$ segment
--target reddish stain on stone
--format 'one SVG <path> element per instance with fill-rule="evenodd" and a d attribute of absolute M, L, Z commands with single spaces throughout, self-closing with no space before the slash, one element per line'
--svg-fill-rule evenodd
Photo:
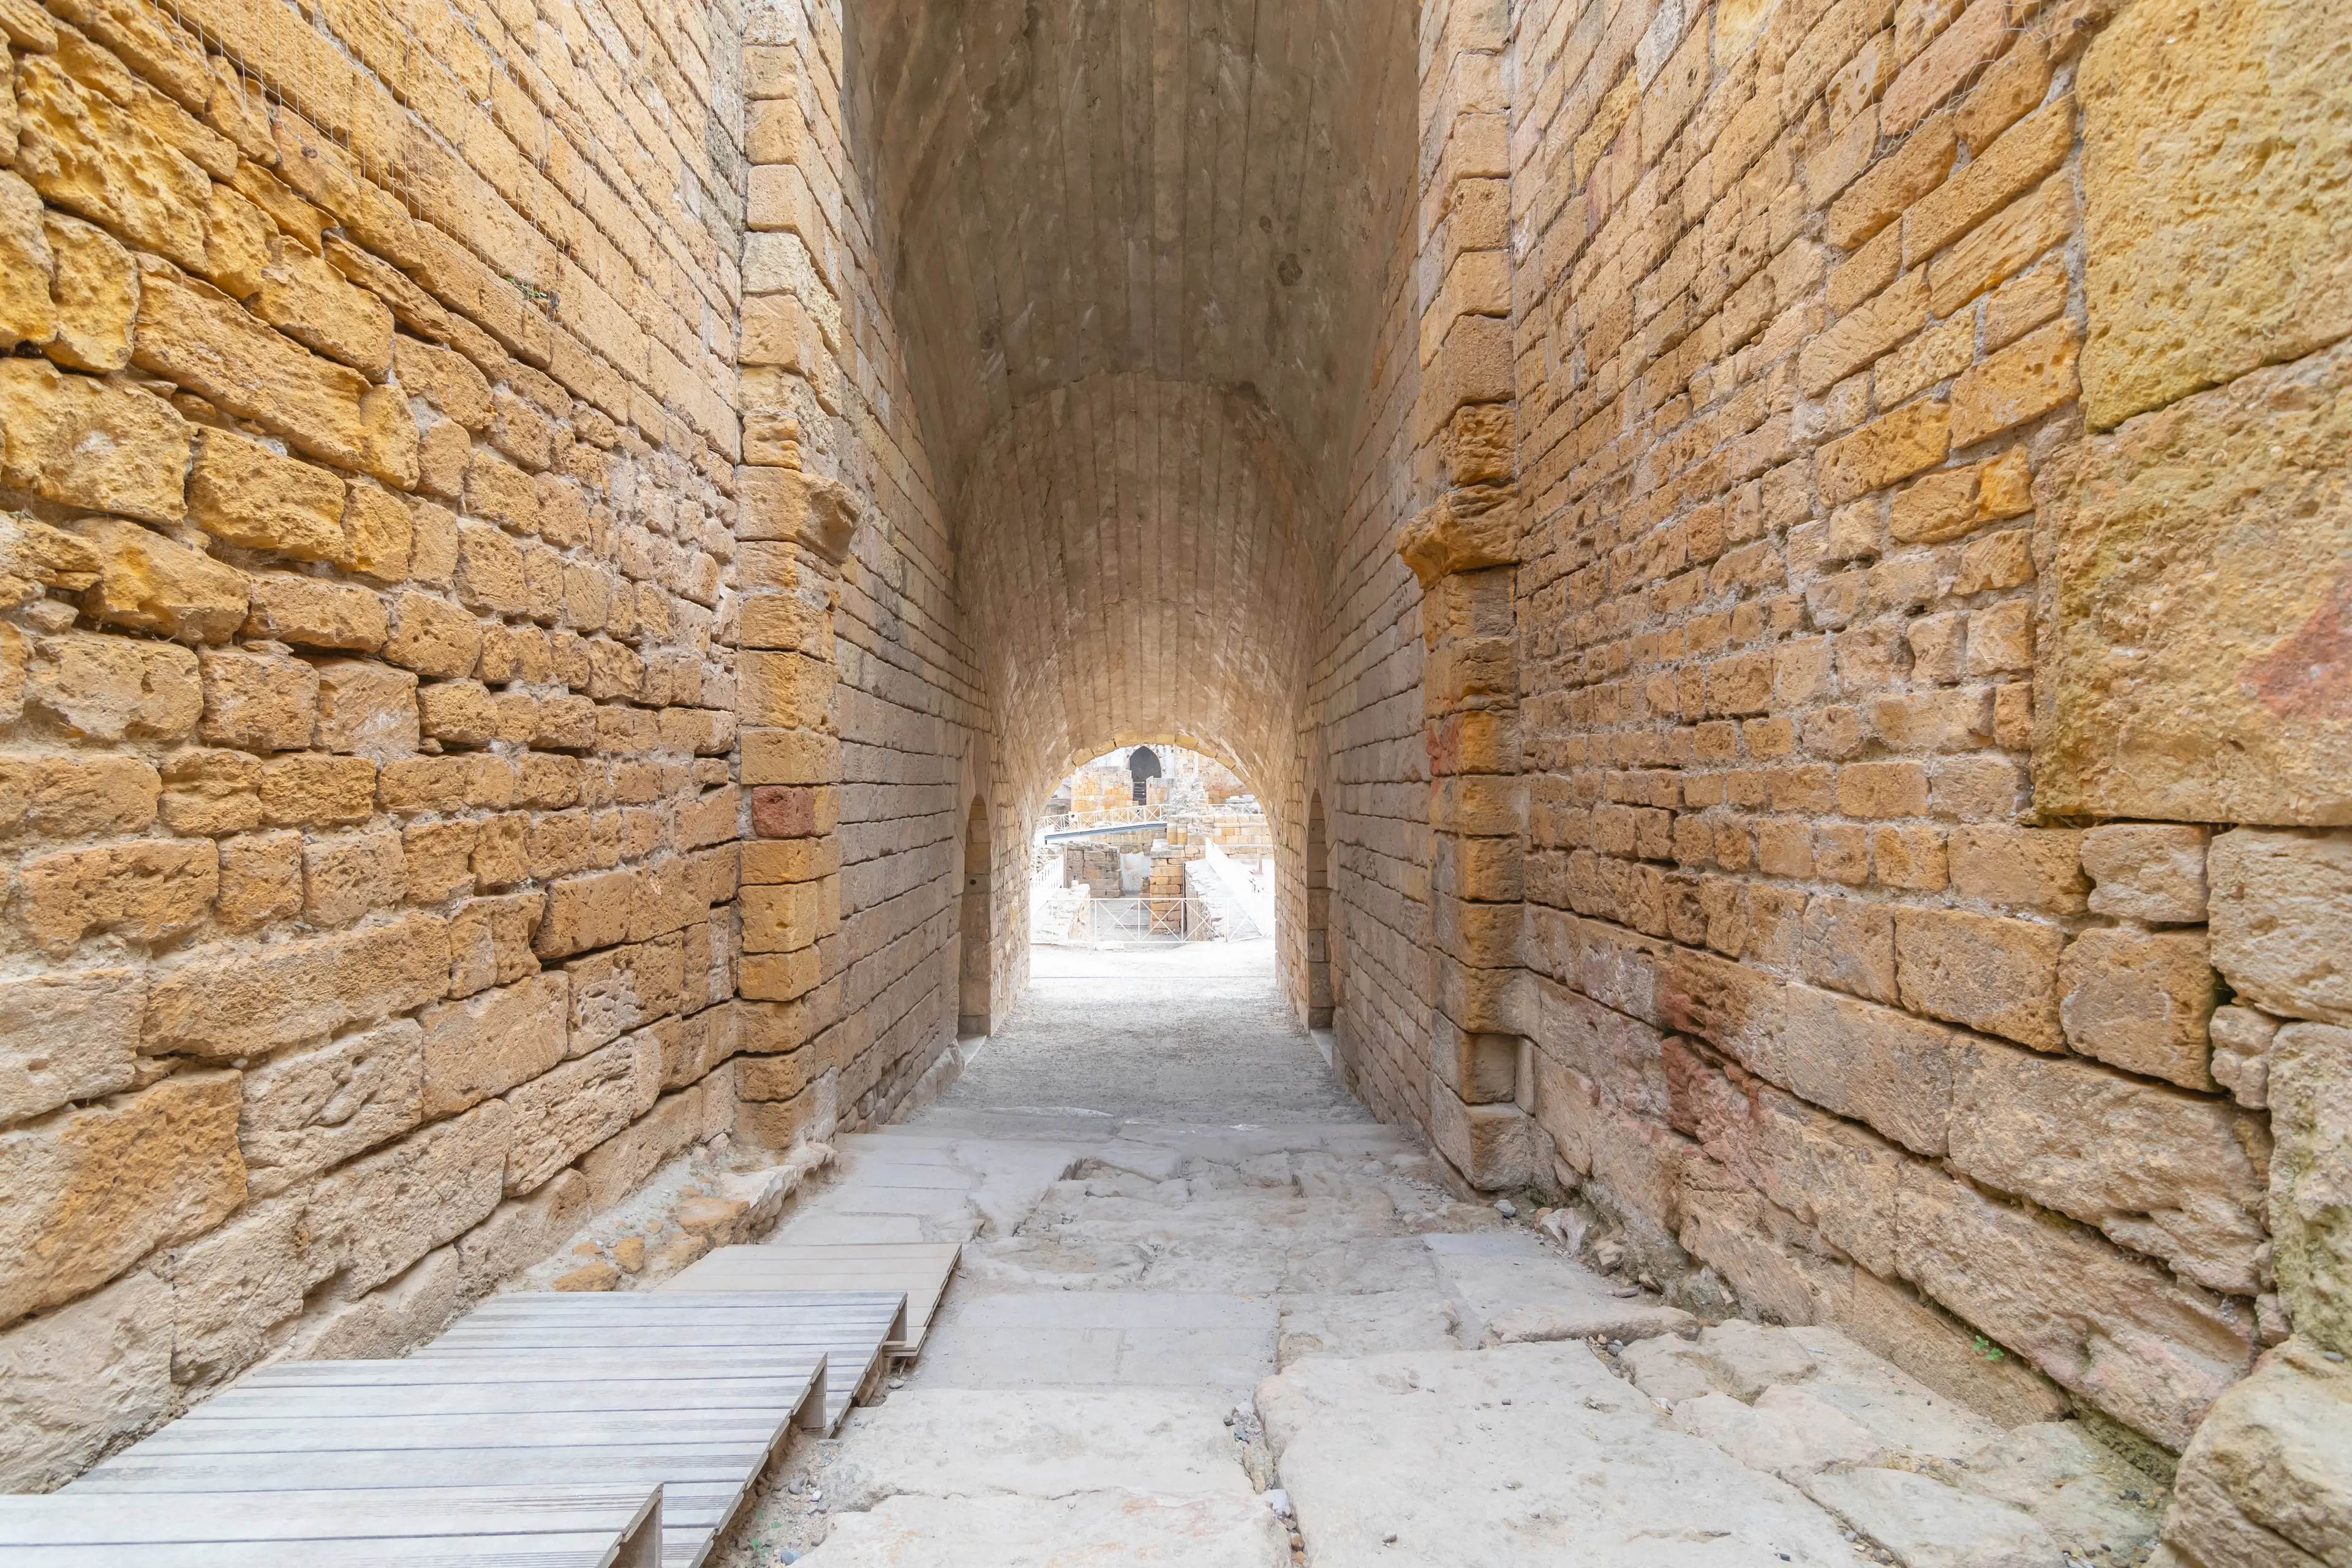
<path fill-rule="evenodd" d="M 2282 718 L 2317 720 L 2352 719 L 2352 568 L 2339 572 L 2325 598 L 2307 622 L 2260 659 L 2247 666 L 2241 679 L 2242 689 Z"/>

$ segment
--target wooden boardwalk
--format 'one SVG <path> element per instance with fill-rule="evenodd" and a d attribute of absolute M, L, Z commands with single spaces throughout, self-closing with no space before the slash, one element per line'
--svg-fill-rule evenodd
<path fill-rule="evenodd" d="M 886 1346 L 891 1356 L 918 1355 L 961 1249 L 956 1243 L 815 1244 L 771 1243 L 725 1247 L 714 1250 L 656 1289 L 656 1294 L 790 1290 L 904 1292 L 906 1300 L 906 1329 Z"/>
<path fill-rule="evenodd" d="M 424 1516 L 430 1500 L 470 1485 L 531 1489 L 541 1495 L 584 1484 L 661 1489 L 660 1560 L 665 1568 L 698 1568 L 792 1429 L 836 1431 L 854 1397 L 881 1374 L 887 1341 L 905 1332 L 905 1294 L 873 1290 L 593 1295 L 519 1293 L 492 1299 L 406 1360 L 283 1363 L 261 1369 L 70 1485 L 61 1497 L 241 1494 L 256 1519 L 274 1517 L 286 1496 L 333 1488 L 373 1493 L 385 1511 Z M 421 1528 L 409 1562 L 434 1561 L 434 1528 Z M 538 1556 L 514 1556 L 515 1568 L 543 1568 Z"/>
<path fill-rule="evenodd" d="M 0 1496 L 0 1556 L 13 1568 L 656 1568 L 661 1550 L 661 1491 L 657 1486 L 534 1486 L 341 1489 L 278 1489 L 263 1502 L 239 1489 L 127 1497 L 77 1491 L 33 1497 Z"/>
<path fill-rule="evenodd" d="M 721 1353 L 796 1350 L 826 1356 L 823 1431 L 836 1431 L 851 1405 L 881 1373 L 885 1343 L 905 1334 L 907 1296 L 903 1291 L 769 1290 L 704 1293 L 558 1294 L 520 1293 L 493 1298 L 410 1359 L 488 1364 L 522 1352 L 565 1354 L 593 1351 L 651 1355 L 690 1349 Z"/>

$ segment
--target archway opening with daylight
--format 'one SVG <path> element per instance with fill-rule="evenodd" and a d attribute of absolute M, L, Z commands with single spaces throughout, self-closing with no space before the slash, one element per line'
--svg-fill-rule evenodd
<path fill-rule="evenodd" d="M 1262 945 L 1256 958 L 1271 973 L 1276 924 L 1275 835 L 1261 803 L 1236 772 L 1214 757 L 1173 743 L 1138 743 L 1108 752 L 1076 766 L 1063 779 L 1037 818 L 1032 842 L 1029 930 L 1032 944 L 1109 950 L 1205 942 Z"/>

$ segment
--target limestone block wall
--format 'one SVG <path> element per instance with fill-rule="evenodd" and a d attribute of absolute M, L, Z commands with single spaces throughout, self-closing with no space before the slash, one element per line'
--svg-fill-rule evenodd
<path fill-rule="evenodd" d="M 2292 1486 L 2247 1458 L 2250 1430 L 2325 1406 L 2345 1290 L 2342 943 L 2347 845 L 2345 374 L 2352 220 L 2342 184 L 2346 7 L 2140 0 L 1538 0 L 1421 7 L 1420 213 L 1403 248 L 1344 515 L 1333 532 L 1307 751 L 1332 808 L 1336 1029 L 1354 1085 L 1381 1114 L 1414 1119 L 1474 1184 L 1577 1189 L 1623 1225 L 1643 1265 L 1780 1321 L 1835 1322 L 1936 1385 L 2011 1420 L 2086 1411 L 2178 1451 L 2235 1384 L 2185 1473 L 2174 1550 L 2199 1562 L 2293 1539 Z M 1511 779 L 1480 811 L 1465 774 Z"/>
<path fill-rule="evenodd" d="M 2315 1107 L 2343 1090 L 2337 957 L 2316 958 L 2344 900 L 2344 374 L 2352 214 L 2341 185 L 2346 7 L 2152 0 L 1722 0 L 1713 5 L 1538 0 L 1516 11 L 1511 182 L 1519 491 L 1526 500 L 1517 588 L 1528 898 L 1518 1026 L 1534 1047 L 1532 1111 L 1573 1181 L 1773 1317 L 1836 1323 L 1941 1387 L 2009 1415 L 2087 1407 L 2178 1450 L 2224 1391 L 2293 1329 L 2335 1334 L 2342 1213 L 2315 1185 L 2343 1157 Z"/>
<path fill-rule="evenodd" d="M 272 0 L 7 0 L 0 8 L 0 1485 L 43 1487 L 268 1355 L 391 1352 L 559 1241 L 675 1152 L 732 1125 L 736 871 L 733 331 L 741 202 L 737 16 L 728 4 L 457 5 L 433 0 L 299 11 Z"/>
<path fill-rule="evenodd" d="M 1425 654 L 1420 633 L 1421 587 L 1394 551 L 1395 534 L 1416 507 L 1410 419 L 1421 380 L 1412 303 L 1417 224 L 1394 237 L 1380 342 L 1344 510 L 1330 530 L 1304 752 L 1316 762 L 1309 774 L 1325 805 L 1329 863 L 1328 942 L 1337 1065 L 1357 1095 L 1386 1120 L 1419 1120 L 1425 1105 L 1428 1026 L 1428 814 L 1421 692 Z M 1278 879 L 1284 921 L 1295 927 L 1306 920 L 1303 878 L 1285 873 Z M 1305 976 L 1286 971 L 1296 1005 L 1305 1009 Z"/>
<path fill-rule="evenodd" d="M 745 862 L 744 1128 L 772 1147 L 887 1118 L 953 1045 L 959 1010 L 961 898 L 969 811 L 1001 822 L 982 693 L 955 595 L 956 557 L 937 499 L 876 259 L 871 204 L 844 114 L 842 17 L 831 5 L 797 4 L 754 8 L 746 20 L 748 202 L 741 341 L 743 415 L 743 781 L 751 798 Z M 1007 1004 L 1025 977 L 1025 840 L 1008 830 L 989 835 L 999 865 L 980 931 L 992 989 Z"/>

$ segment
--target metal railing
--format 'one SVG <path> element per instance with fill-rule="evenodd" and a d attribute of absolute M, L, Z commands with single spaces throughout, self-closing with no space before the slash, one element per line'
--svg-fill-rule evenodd
<path fill-rule="evenodd" d="M 1087 938 L 1096 942 L 1152 942 L 1213 940 L 1222 933 L 1207 900 L 1191 897 L 1139 897 L 1136 898 L 1097 898 L 1090 900 L 1087 912 Z"/>
<path fill-rule="evenodd" d="M 1163 808 L 1131 804 L 1044 816 L 1040 821 L 1039 832 L 1056 833 L 1087 828 L 1157 820 Z"/>

